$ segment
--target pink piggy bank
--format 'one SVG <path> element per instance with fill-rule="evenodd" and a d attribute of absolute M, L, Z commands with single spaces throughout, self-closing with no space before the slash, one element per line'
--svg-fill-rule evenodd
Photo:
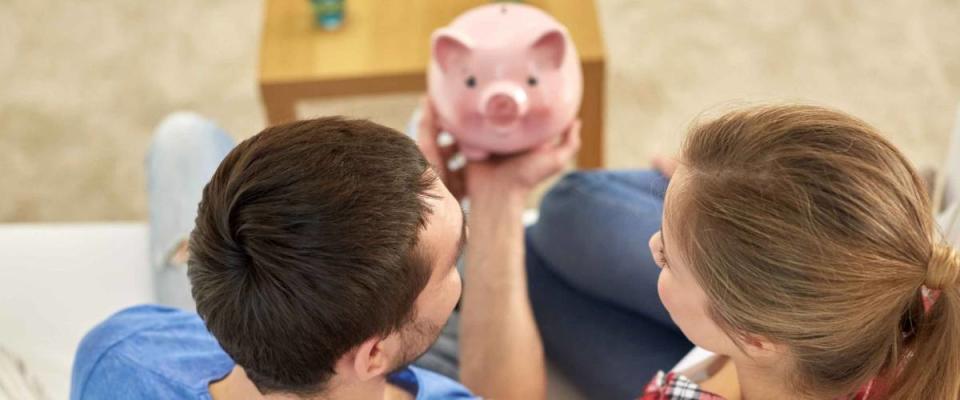
<path fill-rule="evenodd" d="M 579 108 L 582 94 L 582 75 L 578 55 L 566 29 L 554 18 L 534 7 L 520 4 L 491 4 L 472 9 L 456 18 L 450 25 L 434 32 L 432 38 L 432 56 L 427 75 L 429 97 L 438 117 L 439 126 L 456 138 L 462 153 L 468 160 L 482 160 L 493 154 L 510 154 L 532 148 L 555 138 L 571 125 Z"/>

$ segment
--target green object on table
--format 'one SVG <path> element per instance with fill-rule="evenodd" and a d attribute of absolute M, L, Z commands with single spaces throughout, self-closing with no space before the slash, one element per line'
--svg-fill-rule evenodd
<path fill-rule="evenodd" d="M 325 30 L 336 30 L 343 24 L 344 16 L 345 0 L 310 0 L 313 7 L 315 23 Z"/>

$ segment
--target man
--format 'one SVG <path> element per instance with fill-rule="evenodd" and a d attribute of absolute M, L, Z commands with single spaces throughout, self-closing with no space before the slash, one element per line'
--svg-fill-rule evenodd
<path fill-rule="evenodd" d="M 327 117 L 268 128 L 230 151 L 204 189 L 188 251 L 193 296 L 200 316 L 168 308 L 141 306 L 119 312 L 94 329 L 81 343 L 75 362 L 71 398 L 315 398 L 334 399 L 469 398 L 534 399 L 546 396 L 542 349 L 527 297 L 521 217 L 527 195 L 535 185 L 560 171 L 580 145 L 576 124 L 559 143 L 504 160 L 471 164 L 455 175 L 442 168 L 452 151 L 436 147 L 436 132 L 429 110 L 420 129 L 425 157 L 410 138 L 370 122 Z M 467 240 L 466 221 L 457 201 L 438 177 L 461 183 L 472 205 L 460 333 L 460 377 L 467 388 L 442 376 L 407 365 L 425 351 L 436 338 L 460 297 L 461 283 L 455 263 Z M 173 259 L 185 249 L 182 245 L 171 252 Z"/>

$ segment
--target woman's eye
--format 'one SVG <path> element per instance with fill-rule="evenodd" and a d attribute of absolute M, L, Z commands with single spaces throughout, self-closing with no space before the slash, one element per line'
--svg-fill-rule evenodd
<path fill-rule="evenodd" d="M 468 88 L 473 88 L 475 87 L 477 82 L 475 77 L 471 75 L 467 78 L 465 83 Z"/>

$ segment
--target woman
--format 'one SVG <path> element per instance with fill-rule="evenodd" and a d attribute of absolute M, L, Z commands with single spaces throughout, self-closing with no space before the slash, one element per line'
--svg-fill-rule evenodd
<path fill-rule="evenodd" d="M 682 344 L 669 340 L 670 324 L 660 319 L 648 288 L 649 268 L 639 250 L 639 234 L 661 221 L 642 212 L 655 202 L 664 178 L 642 173 L 581 173 L 565 179 L 545 198 L 540 222 L 528 231 L 528 263 L 532 299 L 548 355 L 593 397 L 624 398 L 630 385 L 640 399 L 838 399 L 956 399 L 960 393 L 960 262 L 953 248 L 940 240 L 921 179 L 900 152 L 865 123 L 842 113 L 813 106 L 767 106 L 737 110 L 695 127 L 687 139 L 664 196 L 662 229 L 650 238 L 649 248 L 660 268 L 657 291 L 672 320 L 690 341 L 719 355 L 704 375 L 660 374 L 644 388 L 637 370 L 622 371 L 632 358 L 673 358 Z M 640 349 L 650 333 L 654 341 L 669 344 Z M 597 335 L 606 337 L 601 341 L 584 340 Z"/>

